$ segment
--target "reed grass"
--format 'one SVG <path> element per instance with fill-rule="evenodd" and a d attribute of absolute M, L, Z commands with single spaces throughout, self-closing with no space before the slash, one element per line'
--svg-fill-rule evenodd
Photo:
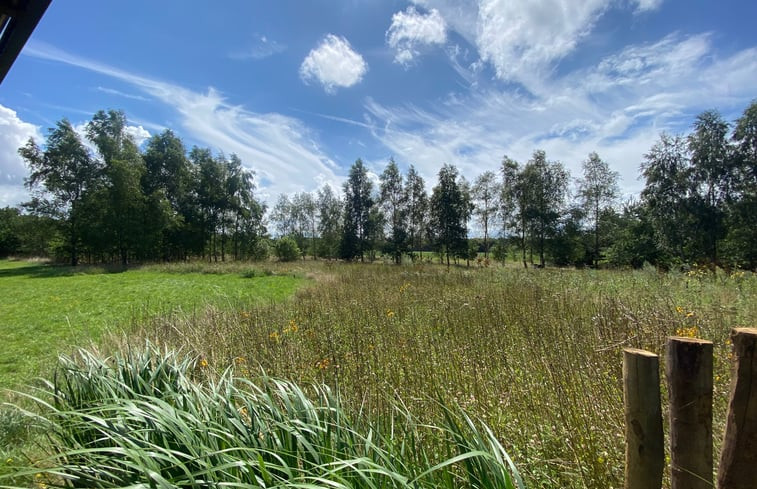
<path fill-rule="evenodd" d="M 0 477 L 4 488 L 26 476 L 38 486 L 114 488 L 135 487 L 383 488 L 524 488 L 520 475 L 492 431 L 457 408 L 442 404 L 446 422 L 436 425 L 422 423 L 396 402 L 389 418 L 379 421 L 364 413 L 348 414 L 340 404 L 339 395 L 326 386 L 314 383 L 304 386 L 259 374 L 255 379 L 238 377 L 231 368 L 217 376 L 208 371 L 205 360 L 179 355 L 149 345 L 108 359 L 83 349 L 76 358 L 61 357 L 56 377 L 32 398 L 40 408 L 39 414 L 26 413 L 47 433 L 43 446 L 50 456 L 16 468 L 13 474 Z"/>

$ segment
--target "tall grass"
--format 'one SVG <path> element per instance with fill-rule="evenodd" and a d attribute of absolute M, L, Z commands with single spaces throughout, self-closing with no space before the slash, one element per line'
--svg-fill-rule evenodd
<path fill-rule="evenodd" d="M 44 446 L 51 454 L 0 478 L 0 483 L 9 488 L 24 476 L 31 477 L 37 485 L 109 488 L 120 487 L 143 487 L 388 488 L 524 488 L 523 483 L 503 447 L 488 427 L 475 421 L 460 409 L 438 404 L 444 415 L 443 424 L 423 424 L 395 400 L 390 415 L 379 420 L 364 412 L 347 413 L 331 388 L 315 383 L 302 388 L 295 383 L 260 375 L 254 379 L 238 377 L 231 368 L 217 376 L 209 371 L 206 360 L 177 355 L 149 346 L 110 359 L 82 350 L 76 359 L 62 357 L 54 380 L 33 399 L 42 409 L 35 421 L 48 432 Z"/>
<path fill-rule="evenodd" d="M 558 270 L 525 270 L 505 268 L 446 268 L 430 265 L 406 267 L 308 263 L 300 265 L 302 272 L 316 278 L 315 285 L 299 292 L 295 301 L 281 304 L 252 305 L 235 310 L 212 309 L 195 318 L 161 317 L 153 321 L 141 334 L 162 344 L 191 351 L 219 370 L 234 364 L 243 376 L 261 367 L 269 374 L 302 383 L 323 383 L 339 390 L 345 411 L 379 417 L 394 410 L 393 395 L 404 400 L 407 411 L 430 422 L 443 423 L 446 415 L 435 398 L 457 405 L 486 422 L 498 439 L 504 440 L 529 487 L 604 488 L 622 486 L 623 468 L 622 347 L 631 346 L 662 353 L 666 336 L 677 334 L 695 335 L 715 341 L 715 443 L 718 450 L 730 377 L 727 338 L 730 327 L 753 325 L 757 312 L 757 281 L 754 276 L 659 274 L 652 270 L 630 272 Z"/>

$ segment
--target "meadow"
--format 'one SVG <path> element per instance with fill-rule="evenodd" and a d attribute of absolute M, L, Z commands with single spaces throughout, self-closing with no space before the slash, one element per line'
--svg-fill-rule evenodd
<path fill-rule="evenodd" d="M 221 269 L 209 265 L 153 266 L 129 269 L 101 267 L 83 267 L 53 266 L 37 262 L 0 260 L 0 336 L 3 344 L 0 359 L 0 389 L 12 387 L 43 373 L 55 360 L 59 352 L 72 352 L 72 345 L 84 346 L 99 340 L 105 332 L 116 334 L 151 316 L 175 314 L 186 316 L 201 313 L 209 306 L 231 309 L 243 304 L 281 300 L 289 296 L 303 283 L 302 279 L 290 276 L 277 277 L 248 265 Z"/>
<path fill-rule="evenodd" d="M 338 394 L 341 409 L 353 417 L 369 419 L 384 433 L 394 430 L 398 409 L 432 427 L 447 424 L 450 406 L 460 406 L 471 418 L 485 423 L 515 463 L 529 488 L 605 488 L 622 486 L 624 448 L 621 373 L 622 347 L 639 347 L 661 354 L 668 335 L 694 336 L 713 340 L 715 355 L 715 461 L 722 433 L 730 376 L 728 334 L 732 327 L 753 326 L 757 311 L 757 280 L 751 273 L 693 270 L 687 273 L 659 273 L 653 269 L 633 271 L 542 269 L 494 266 L 446 267 L 435 265 L 345 264 L 307 261 L 275 269 L 274 277 L 307 277 L 306 285 L 295 291 L 292 300 L 228 300 L 211 303 L 189 315 L 175 309 L 140 315 L 121 308 L 130 333 L 102 336 L 98 348 L 103 354 L 128 351 L 130 346 L 149 343 L 194 358 L 201 375 L 216 379 L 229 369 L 243 379 L 274 378 L 304 386 L 323 386 Z M 419 435 L 429 447 L 443 448 L 433 431 Z M 238 266 L 228 266 L 228 280 L 238 275 Z"/>

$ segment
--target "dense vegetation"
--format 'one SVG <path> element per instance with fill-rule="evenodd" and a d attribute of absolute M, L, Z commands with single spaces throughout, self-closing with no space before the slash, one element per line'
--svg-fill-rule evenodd
<path fill-rule="evenodd" d="M 519 265 L 452 267 L 423 263 L 411 265 L 357 264 L 310 261 L 271 266 L 276 276 L 297 275 L 310 277 L 313 285 L 299 290 L 292 302 L 234 301 L 186 315 L 167 313 L 138 318 L 128 334 L 101 341 L 99 351 L 123 358 L 148 341 L 180 354 L 178 363 L 194 361 L 188 375 L 199 382 L 197 396 L 215 396 L 268 386 L 261 373 L 298 385 L 317 406 L 324 385 L 340 396 L 339 408 L 364 440 L 372 433 L 380 450 L 396 450 L 379 439 L 379 435 L 391 438 L 391 422 L 399 440 L 405 439 L 406 418 L 436 427 L 448 426 L 445 407 L 460 406 L 473 419 L 481 419 L 514 461 L 529 488 L 603 488 L 623 486 L 622 347 L 631 346 L 661 353 L 667 335 L 696 336 L 714 341 L 715 363 L 714 441 L 717 461 L 730 379 L 729 328 L 752 325 L 757 314 L 757 281 L 751 272 L 696 269 L 686 272 L 661 273 L 650 267 L 635 271 L 546 269 L 523 269 Z M 449 431 L 432 429 L 417 436 L 433 461 L 447 459 L 457 454 L 444 438 Z M 17 461 L 4 469 L 16 474 L 19 460 L 36 470 L 53 462 L 31 449 L 32 461 L 25 461 L 13 444 L 3 458 Z M 124 422 L 136 422 L 126 411 L 139 404 L 126 395 L 99 405 Z M 230 366 L 240 379 L 235 388 L 218 395 L 215 383 Z M 108 428 L 103 411 L 71 413 L 75 427 L 86 418 Z M 184 436 L 182 427 L 196 414 L 171 411 L 177 417 L 164 420 Z M 67 362 L 57 378 L 62 384 L 65 372 L 98 371 L 97 361 L 73 367 Z M 166 472 L 177 480 L 201 469 L 180 464 Z M 12 411 L 0 410 L 0 430 L 13 434 Z M 217 272 L 238 273 L 239 264 L 197 264 Z M 75 450 L 75 446 L 53 437 L 48 449 Z M 202 432 L 185 439 L 193 446 L 209 445 Z M 92 453 L 106 464 L 109 444 Z M 125 466 L 136 465 L 142 453 L 134 450 Z M 124 363 L 121 368 L 139 370 L 142 360 Z M 223 427 L 207 423 L 212 439 Z M 148 442 L 123 438 L 125 444 Z M 169 458 L 149 462 L 170 464 Z M 123 436 L 123 430 L 106 436 Z"/>
<path fill-rule="evenodd" d="M 341 195 L 327 185 L 312 193 L 281 195 L 270 211 L 254 195 L 254 176 L 236 155 L 213 154 L 211 150 L 194 147 L 188 153 L 180 139 L 169 130 L 152 137 L 141 151 L 128 134 L 126 116 L 119 111 L 98 112 L 86 126 L 86 137 L 96 151 L 93 155 L 68 121 L 62 120 L 49 133 L 44 147 L 32 141 L 18 151 L 32 170 L 27 182 L 35 197 L 20 209 L 0 209 L 0 255 L 51 255 L 74 265 L 82 260 L 90 263 L 171 260 L 201 257 L 213 260 L 266 258 L 272 250 L 282 259 L 292 259 L 294 254 L 365 261 L 383 252 L 399 263 L 406 254 L 417 258 L 420 250 L 434 250 L 447 262 L 492 254 L 499 260 L 517 252 L 522 264 L 641 266 L 646 262 L 664 268 L 703 264 L 750 269 L 757 268 L 757 102 L 753 102 L 732 126 L 713 110 L 698 115 L 688 136 L 663 134 L 639 163 L 645 186 L 638 201 L 618 203 L 618 175 L 596 152 L 586 156 L 581 177 L 574 181 L 561 162 L 549 160 L 544 151 L 536 150 L 530 160 L 522 164 L 505 156 L 498 171 L 472 176 L 461 175 L 454 165 L 444 164 L 431 194 L 412 164 L 404 176 L 391 159 L 375 187 L 364 164 L 359 160 L 351 167 Z M 291 237 L 296 243 L 270 247 L 268 226 L 280 237 Z M 474 218 L 479 239 L 470 239 L 470 226 Z"/>
<path fill-rule="evenodd" d="M 118 488 L 139 487 L 189 488 L 225 486 L 259 488 L 428 488 L 525 489 L 506 452 L 491 431 L 456 409 L 445 408 L 445 421 L 436 426 L 421 423 L 397 402 L 390 421 L 359 413 L 346 413 L 329 387 L 316 385 L 301 388 L 290 382 L 263 377 L 253 381 L 228 371 L 219 377 L 210 373 L 205 359 L 180 358 L 150 346 L 107 359 L 83 351 L 76 360 L 62 357 L 56 382 L 48 384 L 35 399 L 41 406 L 42 415 L 36 419 L 37 427 L 48 431 L 50 455 L 35 465 L 0 477 L 0 483 L 19 482 L 27 476 L 41 486 L 66 484 L 72 487 Z"/>

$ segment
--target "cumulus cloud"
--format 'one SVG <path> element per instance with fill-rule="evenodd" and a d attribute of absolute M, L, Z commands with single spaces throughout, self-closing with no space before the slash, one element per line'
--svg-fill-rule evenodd
<path fill-rule="evenodd" d="M 151 137 L 151 134 L 141 125 L 135 126 L 131 125 L 126 127 L 125 132 L 133 138 L 137 146 L 141 146 L 143 142 Z"/>
<path fill-rule="evenodd" d="M 406 65 L 410 63 L 419 53 L 419 49 L 423 46 L 428 46 L 436 44 L 444 44 L 446 40 L 446 23 L 438 10 L 432 9 L 425 15 L 419 12 L 413 7 L 409 7 L 404 11 L 397 12 L 393 15 L 391 24 L 386 33 L 387 44 L 395 50 L 395 62 Z"/>
<path fill-rule="evenodd" d="M 42 138 L 38 127 L 20 119 L 15 111 L 0 104 L 0 206 L 14 205 L 25 198 L 27 194 L 23 187 L 24 180 L 28 175 L 28 170 L 23 160 L 18 153 L 19 148 L 25 145 L 30 137 L 38 141 Z"/>
<path fill-rule="evenodd" d="M 345 38 L 332 34 L 328 34 L 321 43 L 306 56 L 300 68 L 300 75 L 304 82 L 312 80 L 319 82 L 324 88 L 327 93 L 334 93 L 337 87 L 350 87 L 360 82 L 367 71 L 368 65 L 360 54 L 356 52 Z"/>

